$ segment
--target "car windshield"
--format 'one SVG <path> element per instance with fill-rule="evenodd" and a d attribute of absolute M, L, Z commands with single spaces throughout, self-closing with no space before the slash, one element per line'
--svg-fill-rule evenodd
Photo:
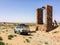
<path fill-rule="evenodd" d="M 21 27 L 17 27 L 15 28 L 19 28 Z"/>
<path fill-rule="evenodd" d="M 21 25 L 17 27 L 15 28 L 28 28 L 30 26 L 26 25 Z"/>
<path fill-rule="evenodd" d="M 23 28 L 25 26 L 17 26 L 19 27 L 15 27 L 18 28 Z"/>

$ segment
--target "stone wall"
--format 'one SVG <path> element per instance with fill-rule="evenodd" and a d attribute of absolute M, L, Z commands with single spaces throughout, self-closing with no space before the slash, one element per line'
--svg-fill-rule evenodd
<path fill-rule="evenodd" d="M 38 8 L 37 11 L 37 24 L 43 24 L 43 9 L 42 8 Z"/>
<path fill-rule="evenodd" d="M 37 24 L 38 30 L 44 31 L 48 31 L 52 30 L 53 26 L 52 25 L 52 6 L 48 5 L 46 5 L 45 8 L 46 12 L 44 13 L 46 13 L 45 18 L 46 16 L 45 23 L 44 25 L 43 22 L 43 8 L 38 8 L 37 11 Z"/>
<path fill-rule="evenodd" d="M 46 25 L 38 25 L 38 30 L 42 31 L 46 31 Z"/>
<path fill-rule="evenodd" d="M 52 28 L 52 6 L 48 5 L 46 7 L 45 5 L 46 13 L 46 23 L 45 21 L 46 25 L 47 31 L 50 31 Z"/>

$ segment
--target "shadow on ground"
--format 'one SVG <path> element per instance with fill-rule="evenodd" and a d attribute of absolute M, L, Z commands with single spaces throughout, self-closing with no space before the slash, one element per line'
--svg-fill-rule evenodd
<path fill-rule="evenodd" d="M 24 35 L 23 33 L 19 35 L 29 36 L 33 36 L 31 33 L 25 34 Z"/>
<path fill-rule="evenodd" d="M 49 32 L 59 27 L 60 26 L 55 26 L 50 30 L 46 32 Z"/>

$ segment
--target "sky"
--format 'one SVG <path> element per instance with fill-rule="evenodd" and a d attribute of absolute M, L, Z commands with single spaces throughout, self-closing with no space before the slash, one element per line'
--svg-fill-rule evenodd
<path fill-rule="evenodd" d="M 41 8 L 42 6 L 46 6 L 47 4 L 53 6 L 53 20 L 57 20 L 55 21 L 60 22 L 60 0 L 0 0 L 0 22 L 14 22 L 25 23 L 23 22 L 28 23 L 36 23 L 36 10 L 37 8 Z"/>

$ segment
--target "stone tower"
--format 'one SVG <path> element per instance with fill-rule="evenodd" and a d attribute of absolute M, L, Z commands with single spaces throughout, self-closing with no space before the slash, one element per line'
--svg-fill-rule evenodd
<path fill-rule="evenodd" d="M 43 9 L 42 8 L 38 8 L 37 11 L 37 22 L 38 26 L 39 24 L 43 24 Z"/>
<path fill-rule="evenodd" d="M 52 28 L 52 6 L 48 5 L 46 5 L 43 10 L 43 8 L 38 8 L 37 11 L 37 24 L 38 30 L 45 31 L 50 31 Z M 45 18 L 46 16 L 45 23 L 44 25 L 43 23 L 43 11 L 45 8 L 46 12 L 44 13 L 46 13 Z"/>
<path fill-rule="evenodd" d="M 45 5 L 46 13 L 46 25 L 47 31 L 51 30 L 52 28 L 52 6 L 48 5 L 46 7 Z"/>

